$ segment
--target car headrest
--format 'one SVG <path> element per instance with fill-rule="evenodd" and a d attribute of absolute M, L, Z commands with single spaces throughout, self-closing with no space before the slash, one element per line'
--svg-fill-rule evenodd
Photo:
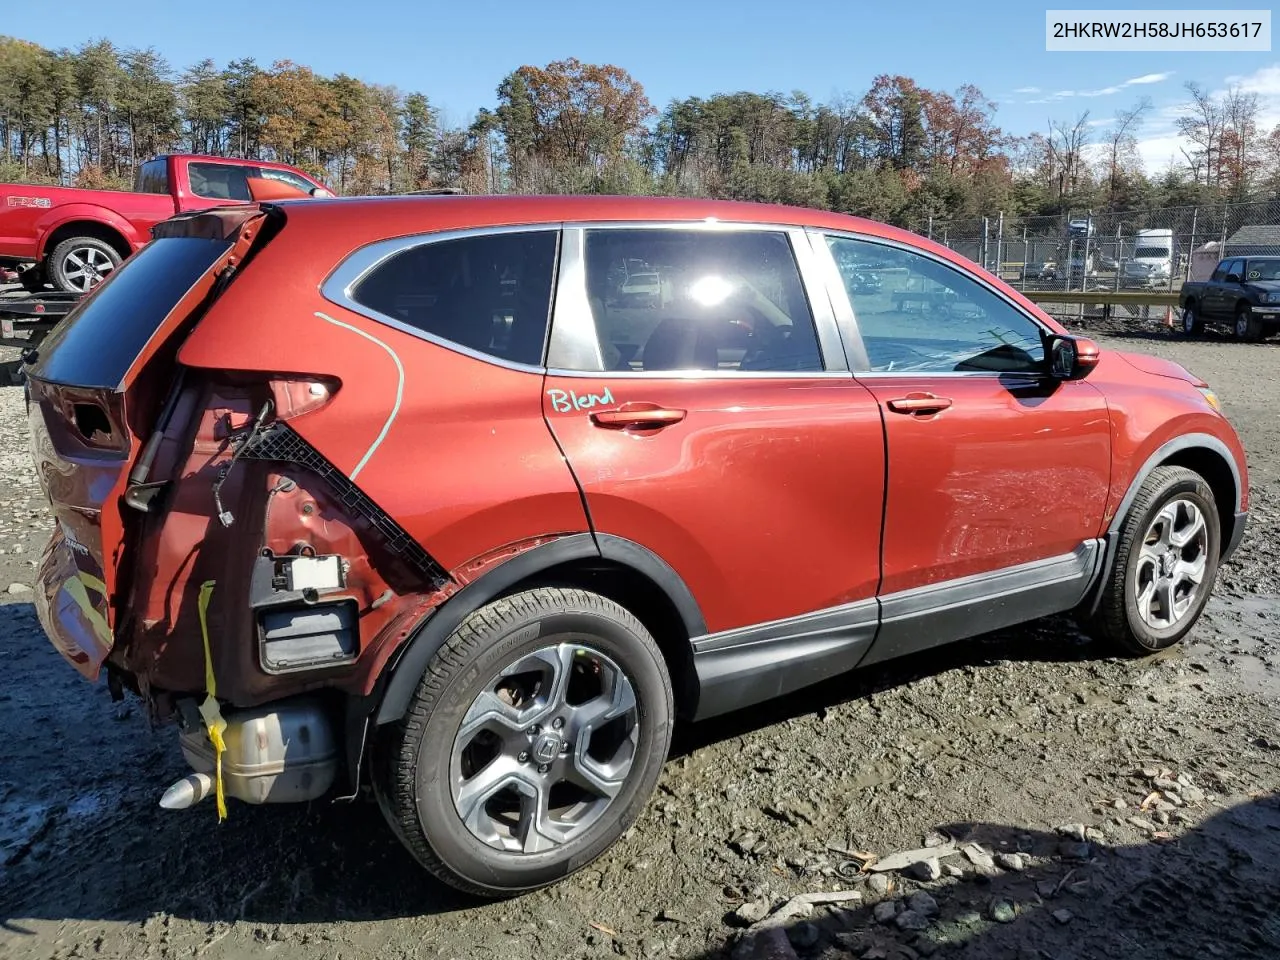
<path fill-rule="evenodd" d="M 668 317 L 661 321 L 653 330 L 645 344 L 641 359 L 643 370 L 716 370 L 719 364 L 720 324 L 718 320 Z"/>

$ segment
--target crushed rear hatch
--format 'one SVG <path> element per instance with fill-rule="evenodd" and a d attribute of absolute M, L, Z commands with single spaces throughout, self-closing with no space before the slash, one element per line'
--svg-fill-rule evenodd
<path fill-rule="evenodd" d="M 140 514 L 125 507 L 126 493 L 146 480 L 148 444 L 176 397 L 174 356 L 183 339 L 257 245 L 276 231 L 284 215 L 274 208 L 250 205 L 182 215 L 155 227 L 152 241 L 98 286 L 45 339 L 27 367 L 27 398 L 32 453 L 39 479 L 50 503 L 56 525 L 42 557 L 36 601 L 38 616 L 55 647 L 86 677 L 95 678 L 112 648 L 128 586 L 119 582 L 123 559 L 130 549 L 130 528 Z"/>

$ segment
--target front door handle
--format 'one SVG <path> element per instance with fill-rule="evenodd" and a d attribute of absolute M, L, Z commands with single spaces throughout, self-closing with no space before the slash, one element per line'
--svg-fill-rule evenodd
<path fill-rule="evenodd" d="M 928 393 L 912 393 L 905 397 L 892 399 L 887 402 L 887 406 L 892 412 L 908 414 L 919 416 L 936 413 L 948 408 L 953 404 L 952 399 L 941 397 Z"/>
<path fill-rule="evenodd" d="M 616 428 L 658 428 L 668 426 L 682 421 L 686 415 L 686 410 L 659 407 L 655 404 L 643 403 L 635 403 L 613 410 L 593 412 L 589 415 L 593 423 L 601 427 Z"/>

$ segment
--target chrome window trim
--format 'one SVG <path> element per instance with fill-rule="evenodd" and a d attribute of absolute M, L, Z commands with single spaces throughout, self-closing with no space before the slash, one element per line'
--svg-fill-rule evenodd
<path fill-rule="evenodd" d="M 858 358 L 862 368 L 854 367 L 854 375 L 859 378 L 886 378 L 915 379 L 940 377 L 1027 378 L 1043 379 L 1044 374 L 1033 371 L 872 371 L 857 321 L 856 313 L 825 238 L 830 236 L 894 248 L 928 259 L 973 281 L 1039 329 L 1042 336 L 1055 333 L 1039 319 L 980 275 L 965 271 L 949 260 L 932 252 L 902 241 L 872 236 L 845 230 L 810 227 L 809 231 L 816 247 L 820 245 L 826 252 L 831 267 L 825 271 L 828 284 L 834 284 L 832 295 L 839 316 L 844 306 L 849 310 L 841 329 L 846 336 L 854 337 L 856 346 L 851 350 L 851 360 Z"/>
<path fill-rule="evenodd" d="M 639 221 L 564 221 L 563 226 L 560 265 L 552 312 L 550 342 L 546 357 L 548 374 L 560 377 L 689 380 L 713 379 L 740 380 L 810 379 L 833 377 L 848 378 L 849 371 L 831 303 L 805 228 L 775 223 L 728 221 L 708 219 L 693 221 L 667 220 Z M 603 354 L 589 303 L 585 274 L 585 231 L 602 229 L 705 230 L 719 232 L 764 232 L 784 235 L 790 249 L 814 327 L 823 369 L 810 371 L 763 371 L 713 370 L 645 371 L 603 369 Z M 599 369 L 576 369 L 569 365 L 577 361 L 594 363 Z"/>
<path fill-rule="evenodd" d="M 418 233 L 373 242 L 355 250 L 337 265 L 321 283 L 320 292 L 325 299 L 352 312 L 453 352 L 497 366 L 520 372 L 543 374 L 546 369 L 544 364 L 525 364 L 507 360 L 454 342 L 423 330 L 357 302 L 351 294 L 355 286 L 382 263 L 401 252 L 423 245 L 506 233 L 545 232 L 555 233 L 557 245 L 561 242 L 562 226 L 558 221 L 531 224 L 496 226 Z M 559 278 L 552 276 L 552 308 L 548 313 L 548 324 L 553 314 Z M 544 330 L 543 360 L 545 360 L 547 338 Z"/>

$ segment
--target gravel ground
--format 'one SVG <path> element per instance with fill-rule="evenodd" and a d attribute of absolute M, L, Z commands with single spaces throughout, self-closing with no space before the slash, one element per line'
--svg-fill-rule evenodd
<path fill-rule="evenodd" d="M 446 891 L 419 871 L 385 827 L 372 801 L 267 809 L 235 804 L 222 826 L 209 803 L 182 814 L 160 811 L 158 793 L 184 770 L 171 730 L 151 735 L 141 711 L 80 680 L 41 636 L 28 593 L 48 518 L 28 461 L 21 389 L 0 386 L 0 731 L 0 957 L 242 957 L 397 958 L 660 957 L 1067 958 L 1279 957 L 1280 949 L 1280 343 L 1255 345 L 1094 328 L 1104 346 L 1148 351 L 1181 362 L 1213 383 L 1249 449 L 1254 510 L 1249 532 L 1192 639 L 1180 649 L 1139 661 L 1115 660 L 1058 617 L 822 684 L 759 709 L 682 730 L 655 798 L 637 826 L 601 861 L 557 887 L 506 903 L 478 904 Z M 881 856 L 925 848 L 907 870 L 859 870 L 869 853 Z"/>

